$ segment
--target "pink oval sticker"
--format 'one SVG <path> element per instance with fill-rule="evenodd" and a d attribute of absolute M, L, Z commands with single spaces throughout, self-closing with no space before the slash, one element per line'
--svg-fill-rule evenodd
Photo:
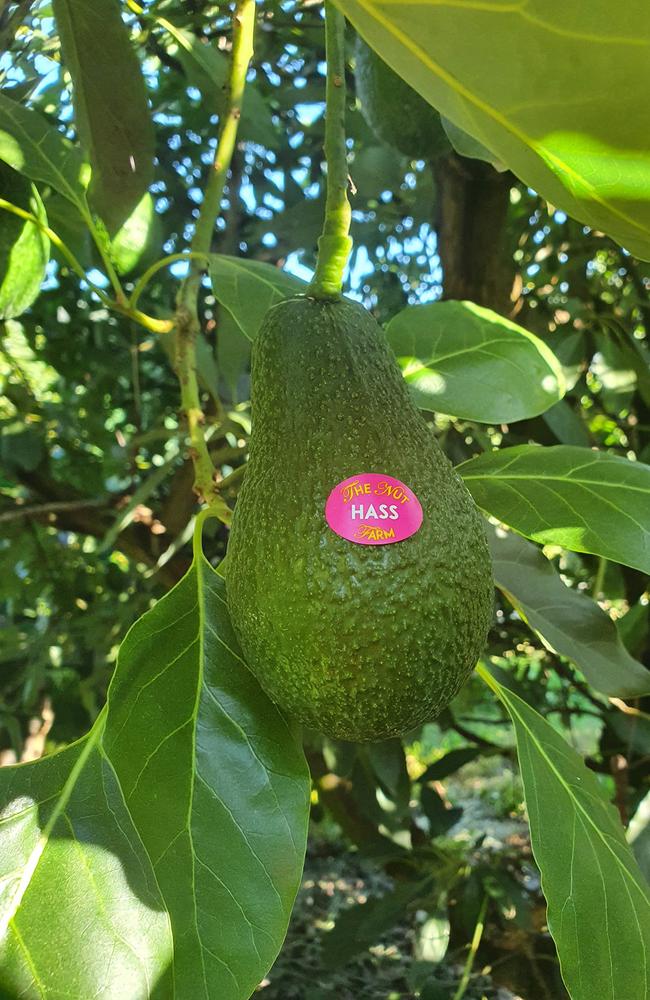
<path fill-rule="evenodd" d="M 403 541 L 418 531 L 422 523 L 423 513 L 418 499 L 409 487 L 389 475 L 372 473 L 363 473 L 350 477 L 339 483 L 331 492 L 325 505 L 325 514 L 328 525 L 338 535 L 354 543 L 365 545 L 382 545 Z"/>

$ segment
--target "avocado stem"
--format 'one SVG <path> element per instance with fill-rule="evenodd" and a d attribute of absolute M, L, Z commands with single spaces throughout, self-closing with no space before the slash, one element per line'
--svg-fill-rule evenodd
<path fill-rule="evenodd" d="M 318 256 L 315 273 L 306 293 L 313 298 L 329 300 L 340 299 L 344 272 L 352 247 L 352 241 L 349 235 L 351 212 L 348 196 L 348 174 L 345 123 L 346 90 L 345 79 L 345 19 L 330 0 L 325 2 L 327 76 L 326 81 L 325 156 L 327 167 L 327 189 L 325 215 L 322 234 L 318 241 Z"/>

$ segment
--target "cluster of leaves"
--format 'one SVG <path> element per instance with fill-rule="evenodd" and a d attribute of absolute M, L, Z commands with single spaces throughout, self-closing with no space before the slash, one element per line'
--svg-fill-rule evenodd
<path fill-rule="evenodd" d="M 45 220 L 88 272 L 81 285 L 66 256 L 31 223 L 2 225 L 2 379 L 0 472 L 2 664 L 0 706 L 3 747 L 18 758 L 47 698 L 55 713 L 48 749 L 82 740 L 42 763 L 46 770 L 10 772 L 4 828 L 16 833 L 15 868 L 41 857 L 33 882 L 10 884 L 9 909 L 30 951 L 30 974 L 14 942 L 5 954 L 8 991 L 47 968 L 48 986 L 86 997 L 108 978 L 114 995 L 169 995 L 171 975 L 182 995 L 248 995 L 279 949 L 297 883 L 305 822 L 306 774 L 294 737 L 244 672 L 220 602 L 224 585 L 189 544 L 197 514 L 169 338 L 145 330 L 98 298 L 115 269 L 128 293 L 158 257 L 184 251 L 200 206 L 222 100 L 231 23 L 216 3 L 160 1 L 124 12 L 123 24 L 143 71 L 156 132 L 137 136 L 142 160 L 155 140 L 155 171 L 122 196 L 136 207 L 128 219 L 104 194 L 121 183 L 120 142 L 105 151 L 112 113 L 72 117 L 73 78 L 92 70 L 98 40 L 111 42 L 73 3 L 38 4 L 3 24 L 11 50 L 1 65 L 8 96 L 0 98 L 1 197 Z M 614 887 L 627 865 L 621 830 L 601 803 L 604 791 L 627 822 L 648 795 L 650 744 L 646 671 L 649 649 L 647 512 L 650 415 L 647 266 L 511 179 L 504 236 L 513 284 L 510 321 L 474 306 L 432 302 L 442 291 L 435 222 L 445 198 L 428 163 L 403 159 L 369 133 L 350 88 L 348 124 L 355 246 L 347 287 L 383 321 L 408 381 L 446 451 L 484 509 L 531 540 L 491 527 L 499 605 L 485 660 L 515 720 L 525 787 L 538 789 L 540 809 L 527 796 L 533 837 L 564 859 L 572 836 L 583 865 L 613 863 L 602 884 L 572 901 L 578 923 L 590 909 L 623 906 Z M 421 963 L 407 987 L 431 998 L 457 988 L 468 943 L 483 922 L 541 948 L 535 868 L 522 836 L 492 852 L 457 809 L 452 775 L 478 756 L 510 765 L 515 753 L 500 702 L 476 679 L 434 727 L 408 740 L 368 749 L 334 746 L 311 734 L 306 749 L 316 792 L 315 826 L 342 836 L 390 877 L 378 897 L 340 916 L 325 947 L 331 967 L 363 952 L 411 910 L 445 947 L 414 951 Z M 319 6 L 270 1 L 260 10 L 256 47 L 237 147 L 203 292 L 199 358 L 209 446 L 229 501 L 235 500 L 247 453 L 250 344 L 268 305 L 297 288 L 312 266 L 323 205 L 323 32 Z M 86 206 L 81 186 L 71 200 L 47 174 L 26 185 L 12 154 L 17 101 L 38 112 L 47 126 L 83 143 L 95 168 L 88 196 L 106 224 L 97 247 L 71 201 Z M 184 261 L 153 273 L 138 300 L 149 316 L 169 317 Z M 104 944 L 70 985 L 70 927 L 100 919 L 106 920 Z M 623 962 L 631 916 L 641 904 L 631 879 L 628 908 L 613 918 L 611 942 L 594 941 L 594 976 L 612 951 Z M 569 869 L 544 886 L 566 971 L 579 947 L 558 919 Z M 67 895 L 57 890 L 76 869 L 64 846 L 83 843 L 88 879 Z M 43 896 L 58 899 L 57 936 L 38 939 Z M 211 564 L 223 559 L 228 533 L 211 520 L 204 532 Z M 104 709 L 119 645 L 130 625 L 179 579 L 180 585 L 130 632 Z M 524 994 L 561 996 L 556 963 Z M 579 744 L 593 774 L 576 772 L 557 731 Z M 71 16 L 90 32 L 78 64 L 71 61 Z M 15 246 L 35 276 L 27 283 L 12 267 Z M 185 934 L 183 961 L 170 971 L 172 944 Z M 632 714 L 609 702 L 607 695 L 635 700 Z M 126 948 L 122 922 L 128 909 L 134 933 Z M 115 855 L 122 861 L 121 882 L 111 890 Z M 643 831 L 636 840 L 640 862 L 648 869 Z M 110 953 L 120 954 L 120 971 L 110 976 Z M 482 943 L 487 961 L 495 954 L 489 933 Z M 617 853 L 605 853 L 599 822 Z M 546 770 L 532 744 L 545 747 Z M 536 188 L 553 198 L 543 175 Z M 517 793 L 504 812 L 522 808 Z M 485 141 L 501 142 L 486 124 Z"/>

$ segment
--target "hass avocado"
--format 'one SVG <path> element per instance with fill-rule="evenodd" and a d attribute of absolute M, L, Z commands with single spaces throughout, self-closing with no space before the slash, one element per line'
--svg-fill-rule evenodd
<path fill-rule="evenodd" d="M 365 309 L 349 301 L 321 301 L 304 296 L 282 302 L 268 312 L 252 349 L 252 433 L 248 469 L 234 514 L 228 552 L 227 595 L 233 623 L 247 662 L 269 695 L 291 715 L 334 738 L 370 742 L 401 734 L 438 715 L 469 676 L 483 647 L 492 613 L 493 591 L 490 562 L 482 521 L 471 497 L 413 403 L 381 328 Z M 385 544 L 358 544 L 332 530 L 325 517 L 326 502 L 339 483 L 362 474 L 399 480 L 421 504 L 422 524 L 406 539 Z M 372 501 L 378 531 L 391 532 L 391 505 L 399 512 L 401 498 L 397 490 L 392 497 L 367 498 L 362 517 Z"/>
<path fill-rule="evenodd" d="M 375 135 L 410 158 L 420 158 L 432 161 L 451 152 L 452 148 L 441 121 L 440 114 L 382 60 L 380 56 L 358 36 L 355 47 L 356 66 L 355 71 L 356 90 L 363 115 Z"/>

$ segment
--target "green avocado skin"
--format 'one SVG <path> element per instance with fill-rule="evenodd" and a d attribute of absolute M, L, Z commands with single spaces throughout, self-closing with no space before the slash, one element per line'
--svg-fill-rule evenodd
<path fill-rule="evenodd" d="M 378 137 L 410 158 L 420 158 L 432 161 L 451 152 L 452 148 L 443 127 L 439 113 L 385 63 L 361 38 L 357 37 L 355 48 L 356 66 L 355 73 L 356 89 L 363 114 L 369 126 Z"/>
<path fill-rule="evenodd" d="M 252 374 L 253 429 L 246 477 L 236 505 L 229 544 L 226 587 L 230 614 L 247 662 L 273 700 L 294 717 L 332 737 L 352 741 L 379 740 L 404 733 L 441 713 L 469 676 L 484 645 L 493 607 L 491 564 L 481 518 L 469 494 L 414 405 L 381 328 L 364 308 L 348 301 L 325 302 L 303 297 L 283 301 L 268 312 L 253 347 Z M 389 474 L 413 489 L 425 512 L 421 528 L 407 540 L 383 545 L 359 545 L 339 537 L 325 522 L 325 503 L 332 489 L 349 476 L 369 472 Z"/>

